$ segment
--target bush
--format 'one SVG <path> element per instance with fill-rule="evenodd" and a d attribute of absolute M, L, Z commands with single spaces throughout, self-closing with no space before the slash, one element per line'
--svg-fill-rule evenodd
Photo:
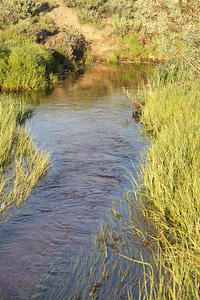
<path fill-rule="evenodd" d="M 73 29 L 72 29 L 67 32 L 61 32 L 53 36 L 48 38 L 45 44 L 47 48 L 52 49 L 54 52 L 54 57 L 55 55 L 57 61 L 61 64 L 65 72 L 66 71 L 74 71 L 80 67 L 84 61 L 85 57 L 85 54 L 88 49 L 88 44 L 84 36 L 75 30 Z"/>
<path fill-rule="evenodd" d="M 0 28 L 3 26 L 8 25 L 16 23 L 21 19 L 25 19 L 33 15 L 37 10 L 41 4 L 40 1 L 28 0 L 2 0 L 0 3 L 0 12 L 1 10 L 0 19 Z"/>
<path fill-rule="evenodd" d="M 18 91 L 28 89 L 42 89 L 46 88 L 53 83 L 58 80 L 58 74 L 60 73 L 60 69 L 58 65 L 55 61 L 51 53 L 42 45 L 37 44 L 27 39 L 20 38 L 15 36 L 14 39 L 7 40 L 3 39 L 1 44 L 0 51 L 0 86 L 1 90 Z"/>
<path fill-rule="evenodd" d="M 160 0 L 159 1 L 149 0 L 145 1 L 141 0 L 137 0 L 136 3 L 135 19 L 138 20 L 136 30 L 140 31 L 145 29 L 146 36 L 156 36 L 158 43 L 158 47 L 162 56 L 173 57 L 187 54 L 192 62 L 195 63 L 199 56 L 199 44 L 200 38 L 199 29 L 200 15 L 197 13 L 200 9 L 200 3 L 198 0 L 188 1 L 176 1 L 172 0 L 164 2 Z"/>

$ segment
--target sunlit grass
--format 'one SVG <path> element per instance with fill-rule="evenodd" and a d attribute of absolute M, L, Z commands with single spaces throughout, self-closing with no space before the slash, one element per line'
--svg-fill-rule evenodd
<path fill-rule="evenodd" d="M 24 123 L 25 119 L 29 116 L 30 112 L 27 106 L 14 100 L 10 97 L 2 96 L 0 99 L 0 213 L 3 214 L 7 212 L 13 205 L 18 206 L 27 199 L 31 191 L 38 179 L 40 177 L 45 173 L 49 166 L 49 153 L 40 150 L 32 137 L 31 138 L 29 132 Z"/>
<path fill-rule="evenodd" d="M 142 118 L 146 130 L 152 132 L 152 145 L 147 154 L 147 162 L 143 168 L 144 195 L 140 196 L 144 204 L 144 211 L 146 215 L 153 223 L 156 229 L 158 242 L 161 250 L 157 258 L 159 274 L 158 280 L 152 282 L 153 286 L 153 290 L 157 299 L 199 299 L 200 287 L 200 237 L 199 233 L 200 227 L 200 160 L 199 156 L 200 142 L 199 138 L 200 130 L 200 95 L 199 82 L 197 78 L 185 80 L 185 71 L 181 80 L 181 71 L 172 76 L 166 72 L 166 81 L 153 82 L 155 89 L 153 94 L 146 97 L 146 104 Z M 152 295 L 148 295 L 149 299 L 155 299 Z M 172 66 L 174 68 L 178 71 L 178 66 Z M 160 77 L 162 79 L 162 73 Z"/>
<path fill-rule="evenodd" d="M 58 64 L 54 59 L 52 53 L 45 48 L 44 45 L 40 45 L 36 43 L 33 39 L 23 34 L 18 34 L 7 31 L 8 32 L 2 33 L 0 30 L 0 90 L 5 91 L 12 91 L 37 90 L 46 89 L 57 82 L 59 81 L 60 68 Z"/>

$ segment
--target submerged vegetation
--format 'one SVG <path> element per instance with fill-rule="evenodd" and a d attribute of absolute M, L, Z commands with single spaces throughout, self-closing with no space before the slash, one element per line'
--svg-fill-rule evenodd
<path fill-rule="evenodd" d="M 39 177 L 40 177 L 45 173 L 49 166 L 49 154 L 44 152 L 39 149 L 34 139 L 29 136 L 29 132 L 24 123 L 31 113 L 30 109 L 25 104 L 6 96 L 1 96 L 0 99 L 0 212 L 2 216 L 14 206 L 18 206 L 28 198 L 32 189 L 35 185 Z"/>

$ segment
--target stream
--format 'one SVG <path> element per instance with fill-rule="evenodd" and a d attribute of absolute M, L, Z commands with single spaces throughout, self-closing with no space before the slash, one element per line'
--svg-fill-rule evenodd
<path fill-rule="evenodd" d="M 127 88 L 134 93 L 137 92 L 137 77 L 143 75 L 146 70 L 146 66 L 136 65 L 123 65 L 113 68 L 97 67 L 81 75 L 67 79 L 56 87 L 53 91 L 46 93 L 39 93 L 29 100 L 30 104 L 34 111 L 33 116 L 28 125 L 39 146 L 46 151 L 51 151 L 51 167 L 44 176 L 38 182 L 27 202 L 14 211 L 6 223 L 0 226 L 0 299 L 37 299 L 32 296 L 34 288 L 42 277 L 48 272 L 54 261 L 68 269 L 72 260 L 78 256 L 82 247 L 91 248 L 92 236 L 97 230 L 106 213 L 111 209 L 113 202 L 123 198 L 124 192 L 131 188 L 131 183 L 127 178 L 123 167 L 130 169 L 133 163 L 138 168 L 147 142 L 140 134 L 142 124 L 132 118 L 132 106 L 130 102 L 123 94 L 123 87 Z M 45 287 L 41 299 L 45 299 L 45 291 L 52 287 Z M 54 280 L 58 280 L 56 273 L 52 272 L 49 276 L 53 276 Z"/>

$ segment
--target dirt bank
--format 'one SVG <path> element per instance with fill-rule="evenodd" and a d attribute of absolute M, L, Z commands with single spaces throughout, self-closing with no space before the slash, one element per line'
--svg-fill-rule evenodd
<path fill-rule="evenodd" d="M 100 60 L 106 60 L 113 51 L 118 48 L 115 38 L 111 36 L 108 24 L 105 24 L 104 28 L 100 30 L 95 28 L 89 24 L 81 24 L 78 19 L 76 12 L 71 8 L 67 7 L 61 0 L 57 0 L 54 8 L 50 11 L 45 14 L 49 17 L 53 19 L 57 28 L 61 31 L 63 31 L 67 29 L 72 28 L 78 31 L 79 33 L 84 35 L 87 41 L 90 45 L 91 51 L 96 58 Z"/>

